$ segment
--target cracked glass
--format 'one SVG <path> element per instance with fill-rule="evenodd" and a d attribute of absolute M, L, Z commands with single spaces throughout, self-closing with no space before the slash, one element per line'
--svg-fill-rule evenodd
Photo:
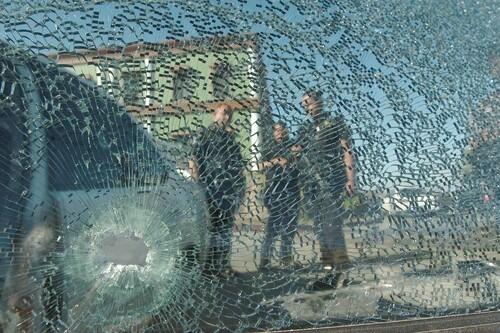
<path fill-rule="evenodd" d="M 30 1 L 13 0 L 0 5 L 0 331 L 8 332 L 243 332 L 300 329 L 392 322 L 403 319 L 434 318 L 498 310 L 500 285 L 498 263 L 499 207 L 499 96 L 500 50 L 498 43 L 500 6 L 497 0 L 476 1 L 246 1 Z"/>

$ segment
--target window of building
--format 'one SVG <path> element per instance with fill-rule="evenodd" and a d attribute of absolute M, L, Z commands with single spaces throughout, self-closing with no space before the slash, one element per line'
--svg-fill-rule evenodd
<path fill-rule="evenodd" d="M 199 71 L 192 68 L 180 68 L 176 73 L 174 78 L 173 87 L 173 95 L 172 100 L 176 101 L 184 99 L 191 99 L 193 96 L 197 87 L 200 75 Z"/>
<path fill-rule="evenodd" d="M 122 85 L 122 94 L 125 105 L 129 105 L 142 104 L 143 96 L 144 74 L 140 71 L 126 71 L 121 73 Z"/>
<path fill-rule="evenodd" d="M 225 62 L 220 62 L 215 65 L 212 77 L 213 91 L 213 97 L 216 99 L 224 99 L 230 96 L 230 88 L 232 83 L 233 75 L 232 66 Z"/>

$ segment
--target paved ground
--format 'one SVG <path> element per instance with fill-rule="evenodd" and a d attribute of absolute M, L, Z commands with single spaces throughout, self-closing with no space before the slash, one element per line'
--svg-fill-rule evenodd
<path fill-rule="evenodd" d="M 497 266 L 499 256 L 498 239 L 500 232 L 498 222 L 473 215 L 434 213 L 416 217 L 406 216 L 388 216 L 377 218 L 346 221 L 344 229 L 348 252 L 354 267 L 345 274 L 352 282 L 347 286 L 333 290 L 315 291 L 310 288 L 311 283 L 325 275 L 319 264 L 319 245 L 312 231 L 311 222 L 302 220 L 294 244 L 297 268 L 280 268 L 277 261 L 273 262 L 274 268 L 265 272 L 258 272 L 259 253 L 264 235 L 262 222 L 255 218 L 239 219 L 233 234 L 232 267 L 242 274 L 225 280 L 205 280 L 194 292 L 203 303 L 195 306 L 201 309 L 200 324 L 204 331 L 213 331 L 217 327 L 223 327 L 222 331 L 253 330 L 251 329 L 306 327 L 324 325 L 355 323 L 445 314 L 497 308 L 500 303 L 500 271 Z M 190 319 L 196 316 L 186 313 Z"/>
<path fill-rule="evenodd" d="M 497 222 L 481 218 L 439 213 L 416 218 L 387 216 L 377 221 L 348 222 L 344 228 L 349 254 L 354 266 L 346 275 L 351 279 L 351 285 L 336 290 L 314 291 L 309 290 L 310 283 L 323 275 L 318 265 L 319 257 L 318 244 L 308 222 L 300 227 L 295 239 L 296 262 L 301 266 L 294 269 L 280 269 L 277 261 L 273 262 L 275 269 L 262 273 L 257 272 L 256 266 L 264 233 L 261 227 L 249 224 L 240 223 L 234 233 L 232 263 L 233 268 L 244 274 L 226 283 L 241 292 L 262 292 L 262 297 L 255 300 L 259 304 L 273 309 L 277 313 L 285 313 L 289 325 L 300 327 L 323 322 L 345 323 L 465 312 L 480 309 L 497 308 L 500 303 L 500 271 L 497 266 L 499 254 L 497 242 L 499 227 Z"/>

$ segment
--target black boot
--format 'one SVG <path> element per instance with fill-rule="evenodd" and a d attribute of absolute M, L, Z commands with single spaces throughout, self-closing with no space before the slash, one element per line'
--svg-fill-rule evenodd
<path fill-rule="evenodd" d="M 259 271 L 263 271 L 268 270 L 271 268 L 271 262 L 269 258 L 261 258 L 260 263 L 258 269 Z"/>
<path fill-rule="evenodd" d="M 288 269 L 297 270 L 303 268 L 299 263 L 294 262 L 293 257 L 294 256 L 288 256 L 283 258 L 281 263 L 282 267 Z"/>
<path fill-rule="evenodd" d="M 342 274 L 343 273 L 338 273 L 332 272 L 321 278 L 319 279 L 313 283 L 310 287 L 311 290 L 316 291 L 335 289 L 336 289 L 339 281 L 339 279 Z"/>

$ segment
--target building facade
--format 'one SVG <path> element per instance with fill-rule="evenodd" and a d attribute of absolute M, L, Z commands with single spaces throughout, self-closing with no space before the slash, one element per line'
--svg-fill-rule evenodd
<path fill-rule="evenodd" d="M 119 48 L 105 48 L 55 54 L 50 56 L 59 64 L 81 76 L 93 81 L 121 104 L 143 124 L 144 128 L 161 142 L 177 143 L 179 147 L 188 146 L 189 138 L 200 127 L 209 125 L 211 121 L 211 111 L 222 103 L 230 104 L 235 110 L 233 125 L 238 141 L 242 147 L 243 154 L 253 168 L 259 158 L 261 142 L 265 136 L 262 124 L 269 123 L 263 119 L 269 116 L 266 111 L 265 71 L 259 53 L 257 35 L 250 34 L 204 39 L 197 39 L 181 41 L 167 41 L 159 43 L 138 43 Z"/>

